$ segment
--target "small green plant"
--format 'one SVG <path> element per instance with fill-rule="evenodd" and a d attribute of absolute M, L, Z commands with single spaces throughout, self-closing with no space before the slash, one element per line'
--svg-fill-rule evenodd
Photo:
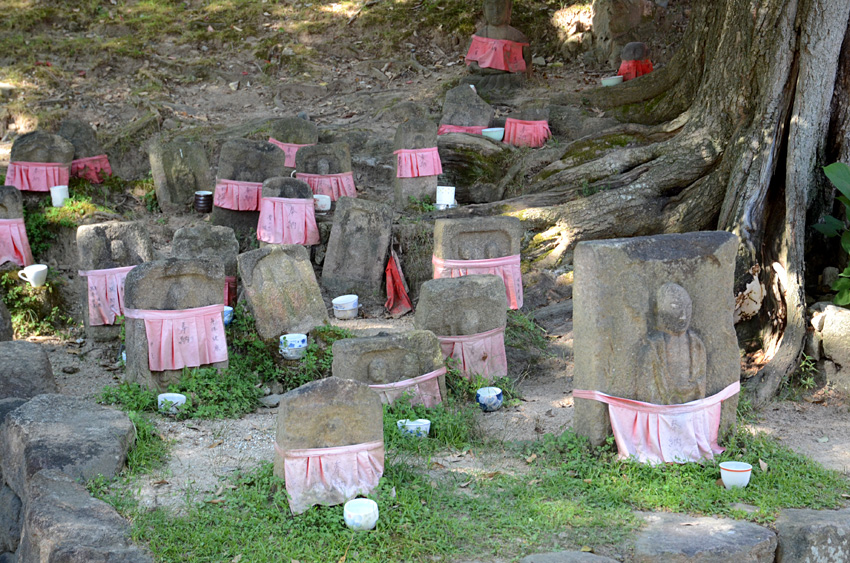
<path fill-rule="evenodd" d="M 810 391 L 816 387 L 817 383 L 816 377 L 820 374 L 815 359 L 803 353 L 800 363 L 795 371 L 782 382 L 778 393 L 780 398 L 784 399 L 797 400 L 804 393 Z"/>
<path fill-rule="evenodd" d="M 63 283 L 58 277 L 57 273 L 50 268 L 46 283 L 39 287 L 33 287 L 19 279 L 16 271 L 10 271 L 0 275 L 0 287 L 3 301 L 10 313 L 15 334 L 19 338 L 30 336 L 40 336 L 58 334 L 63 327 L 73 323 L 73 319 L 63 312 L 63 300 L 57 288 Z"/>
<path fill-rule="evenodd" d="M 548 345 L 544 329 L 535 323 L 532 317 L 519 311 L 510 310 L 508 313 L 508 320 L 505 335 L 505 342 L 506 346 L 527 350 L 534 349 L 545 350 Z"/>
<path fill-rule="evenodd" d="M 153 391 L 136 383 L 124 382 L 114 387 L 108 386 L 103 389 L 97 400 L 102 404 L 121 406 L 122 410 L 142 412 L 155 412 L 157 409 L 157 394 Z"/>
<path fill-rule="evenodd" d="M 436 210 L 436 206 L 428 195 L 424 195 L 421 199 L 416 198 L 413 196 L 409 196 L 409 202 L 408 207 L 411 211 L 421 213 L 431 212 Z"/>
<path fill-rule="evenodd" d="M 823 168 L 824 172 L 840 194 L 836 198 L 844 207 L 846 221 L 829 215 L 825 216 L 823 222 L 812 226 L 813 228 L 828 237 L 840 237 L 840 243 L 843 250 L 850 255 L 850 232 L 845 223 L 850 220 L 850 166 L 839 161 Z M 839 274 L 839 279 L 833 283 L 831 289 L 837 292 L 833 301 L 836 305 L 844 306 L 850 304 L 850 265 L 844 271 Z"/>

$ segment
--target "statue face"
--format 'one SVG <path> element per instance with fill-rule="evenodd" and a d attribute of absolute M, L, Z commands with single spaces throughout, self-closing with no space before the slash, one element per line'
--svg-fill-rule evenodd
<path fill-rule="evenodd" d="M 682 334 L 687 331 L 692 317 L 692 301 L 685 289 L 676 284 L 668 283 L 659 290 L 657 298 L 658 329 L 673 334 Z"/>
<path fill-rule="evenodd" d="M 510 24 L 511 0 L 485 0 L 484 5 L 484 17 L 487 24 L 497 26 Z"/>

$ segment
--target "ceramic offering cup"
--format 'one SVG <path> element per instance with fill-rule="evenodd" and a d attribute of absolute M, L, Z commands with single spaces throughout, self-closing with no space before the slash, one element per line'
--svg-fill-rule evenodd
<path fill-rule="evenodd" d="M 619 84 L 623 82 L 623 76 L 617 76 L 605 77 L 601 79 L 602 86 L 614 86 Z"/>
<path fill-rule="evenodd" d="M 292 360 L 301 359 L 306 352 L 307 344 L 307 335 L 299 333 L 292 333 L 288 334 L 285 334 L 280 337 L 279 346 L 280 353 L 285 359 Z"/>
<path fill-rule="evenodd" d="M 53 207 L 62 207 L 64 203 L 69 197 L 69 187 L 66 185 L 58 185 L 50 188 L 51 200 Z"/>
<path fill-rule="evenodd" d="M 48 270 L 48 266 L 41 264 L 35 264 L 26 267 L 18 272 L 18 277 L 26 281 L 33 287 L 39 287 L 44 285 L 46 281 Z"/>
<path fill-rule="evenodd" d="M 505 128 L 486 128 L 482 130 L 482 135 L 495 141 L 502 141 L 504 137 Z"/>
<path fill-rule="evenodd" d="M 377 503 L 370 499 L 357 498 L 349 501 L 345 503 L 343 513 L 345 522 L 348 528 L 357 531 L 368 531 L 374 529 L 379 517 L 379 509 Z"/>
<path fill-rule="evenodd" d="M 172 414 L 177 414 L 180 409 L 186 402 L 186 396 L 178 393 L 164 393 L 158 395 L 158 408 L 160 412 Z"/>
<path fill-rule="evenodd" d="M 455 186 L 437 186 L 436 201 L 436 205 L 447 205 L 455 203 Z"/>
<path fill-rule="evenodd" d="M 501 389 L 497 387 L 484 387 L 477 390 L 476 395 L 476 400 L 484 412 L 492 412 L 497 410 L 502 406 L 503 400 L 503 394 Z"/>
<path fill-rule="evenodd" d="M 720 463 L 721 475 L 722 482 L 727 489 L 738 488 L 742 488 L 748 485 L 752 472 L 752 465 L 744 462 L 729 461 Z"/>
<path fill-rule="evenodd" d="M 213 191 L 196 191 L 194 198 L 194 208 L 197 213 L 209 213 L 212 211 L 213 203 Z"/>
<path fill-rule="evenodd" d="M 353 294 L 340 296 L 332 300 L 334 315 L 337 319 L 352 319 L 357 318 L 359 303 L 358 296 Z"/>
<path fill-rule="evenodd" d="M 224 306 L 223 321 L 225 326 L 229 326 L 233 319 L 234 311 L 233 307 L 228 306 Z"/>
<path fill-rule="evenodd" d="M 331 208 L 331 200 L 330 196 L 318 194 L 313 196 L 315 203 L 317 211 L 322 212 L 328 212 Z"/>
<path fill-rule="evenodd" d="M 397 422 L 397 427 L 402 433 L 417 437 L 427 437 L 429 433 L 431 424 L 429 419 L 420 419 L 414 420 L 402 419 Z"/>

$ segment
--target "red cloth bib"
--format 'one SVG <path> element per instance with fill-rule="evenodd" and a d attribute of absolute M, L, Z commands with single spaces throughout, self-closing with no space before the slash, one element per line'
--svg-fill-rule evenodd
<path fill-rule="evenodd" d="M 489 380 L 507 375 L 507 361 L 504 344 L 504 335 L 505 327 L 501 327 L 479 334 L 456 336 L 437 336 L 440 343 L 444 358 L 453 358 L 459 361 L 462 375 L 467 378 L 477 374 Z"/>
<path fill-rule="evenodd" d="M 551 135 L 547 121 L 543 120 L 537 121 L 528 121 L 509 118 L 506 120 L 504 142 L 520 147 L 525 146 L 535 148 L 541 147 Z"/>
<path fill-rule="evenodd" d="M 505 284 L 508 302 L 510 309 L 520 309 L 523 304 L 523 291 L 520 261 L 520 254 L 501 258 L 474 260 L 444 260 L 432 255 L 432 263 L 434 267 L 433 279 L 462 277 L 467 275 L 484 274 L 492 274 L 501 277 Z"/>
<path fill-rule="evenodd" d="M 314 195 L 326 195 L 330 197 L 332 201 L 336 201 L 341 197 L 345 196 L 350 197 L 356 197 L 356 191 L 352 172 L 345 172 L 345 173 L 325 175 L 301 173 L 296 173 L 296 178 L 304 180 L 310 185 Z"/>
<path fill-rule="evenodd" d="M 464 133 L 481 135 L 483 130 L 488 127 L 482 126 L 460 126 L 447 124 L 439 125 L 438 131 L 438 135 L 442 135 L 450 133 Z"/>
<path fill-rule="evenodd" d="M 135 266 L 83 271 L 78 271 L 79 275 L 87 278 L 87 286 L 89 313 L 89 326 L 113 325 L 116 317 L 124 314 L 124 286 L 126 276 Z"/>
<path fill-rule="evenodd" d="M 271 137 L 269 137 L 268 141 L 283 150 L 286 156 L 285 161 L 285 167 L 295 168 L 296 164 L 296 155 L 298 150 L 303 147 L 310 146 L 314 146 L 314 144 L 303 144 L 285 143 L 277 140 Z"/>
<path fill-rule="evenodd" d="M 404 149 L 393 151 L 397 158 L 397 178 L 411 178 L 440 175 L 443 171 L 439 154 L 437 147 L 422 149 Z"/>
<path fill-rule="evenodd" d="M 623 76 L 623 81 L 628 81 L 638 77 L 649 73 L 653 71 L 653 63 L 648 59 L 638 61 L 622 61 L 620 68 L 619 67 L 618 75 Z"/>
<path fill-rule="evenodd" d="M 33 259 L 25 228 L 24 218 L 18 218 L 16 219 L 0 219 L 0 264 L 7 262 L 12 262 L 23 267 L 33 264 Z"/>
<path fill-rule="evenodd" d="M 214 205 L 218 207 L 239 211 L 259 211 L 262 188 L 262 183 L 233 181 L 231 180 L 218 180 L 215 188 L 214 197 Z"/>
<path fill-rule="evenodd" d="M 100 184 L 108 176 L 112 175 L 112 170 L 106 154 L 80 159 L 73 160 L 70 169 L 70 176 L 72 177 L 85 179 L 94 184 Z"/>
<path fill-rule="evenodd" d="M 436 370 L 421 376 L 389 384 L 373 385 L 368 386 L 379 394 L 384 404 L 391 404 L 405 393 L 409 393 L 411 405 L 423 404 L 428 409 L 442 402 L 439 384 L 439 377 L 447 372 L 445 366 Z"/>
<path fill-rule="evenodd" d="M 528 46 L 528 43 L 520 43 L 508 40 L 491 39 L 473 35 L 472 42 L 465 58 L 467 65 L 474 61 L 482 68 L 490 68 L 515 73 L 526 71 L 526 63 L 523 56 L 523 47 Z"/>
<path fill-rule="evenodd" d="M 257 239 L 271 244 L 289 244 L 312 245 L 318 244 L 320 240 L 319 232 L 315 219 L 314 199 L 284 198 L 270 198 L 266 197 L 261 199 L 260 216 L 257 229 Z"/>
<path fill-rule="evenodd" d="M 62 185 L 68 185 L 70 176 L 69 166 L 59 163 L 21 162 L 10 162 L 6 174 L 5 185 L 15 187 L 22 191 L 49 192 L 51 187 Z"/>

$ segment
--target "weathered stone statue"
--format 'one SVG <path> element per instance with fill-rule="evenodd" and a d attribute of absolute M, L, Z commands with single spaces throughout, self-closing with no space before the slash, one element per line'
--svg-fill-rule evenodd
<path fill-rule="evenodd" d="M 657 404 L 680 404 L 704 398 L 706 394 L 706 351 L 704 343 L 695 332 L 689 329 L 692 316 L 692 301 L 687 291 L 680 285 L 673 283 L 666 283 L 659 288 L 656 297 L 656 308 L 657 330 L 647 334 L 647 343 L 643 348 L 641 365 L 645 371 L 647 378 L 651 378 L 652 397 L 649 402 Z"/>
<path fill-rule="evenodd" d="M 520 80 L 491 80 L 473 81 L 477 86 L 486 88 L 515 86 L 521 84 L 523 73 L 530 78 L 531 72 L 531 55 L 528 38 L 521 32 L 510 25 L 512 6 L 512 0 L 484 0 L 484 16 L 485 24 L 475 32 L 466 59 L 467 65 L 473 74 L 488 76 L 515 75 Z"/>

